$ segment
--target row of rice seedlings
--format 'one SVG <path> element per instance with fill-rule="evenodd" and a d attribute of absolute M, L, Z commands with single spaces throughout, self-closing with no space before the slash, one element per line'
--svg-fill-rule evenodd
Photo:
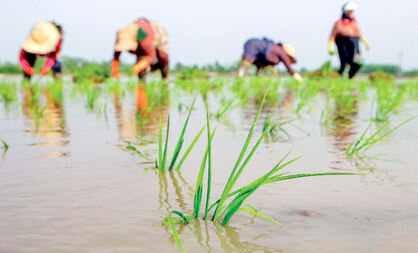
<path fill-rule="evenodd" d="M 260 186 L 275 182 L 305 177 L 329 175 L 353 175 L 357 173 L 346 173 L 332 172 L 288 175 L 288 173 L 277 173 L 282 169 L 299 159 L 300 157 L 284 162 L 289 153 L 282 158 L 269 172 L 245 186 L 233 191 L 235 184 L 243 172 L 246 166 L 252 158 L 261 142 L 266 135 L 268 127 L 264 129 L 262 134 L 247 155 L 247 150 L 252 139 L 258 119 L 265 101 L 265 96 L 264 96 L 242 149 L 222 193 L 221 197 L 211 205 L 209 205 L 211 188 L 212 170 L 212 150 L 211 145 L 215 131 L 211 132 L 209 114 L 206 104 L 207 136 L 207 147 L 203 156 L 196 183 L 193 210 L 192 214 L 188 216 L 178 211 L 172 211 L 166 219 L 179 247 L 185 252 L 185 249 L 179 238 L 178 234 L 171 216 L 173 214 L 177 214 L 182 218 L 177 220 L 177 222 L 186 224 L 190 221 L 190 217 L 195 219 L 199 217 L 202 204 L 203 184 L 204 174 L 207 170 L 207 178 L 206 199 L 203 219 L 207 220 L 211 210 L 215 208 L 211 221 L 218 222 L 223 226 L 228 225 L 232 217 L 238 212 L 248 212 L 279 224 L 276 220 L 260 213 L 254 208 L 243 208 L 244 201 L 256 191 Z"/>
<path fill-rule="evenodd" d="M 216 93 L 220 92 L 223 88 L 223 87 L 227 82 L 226 80 L 221 78 L 216 78 L 218 79 L 210 80 L 183 80 L 179 79 L 175 80 L 175 87 L 184 91 L 188 93 L 196 93 L 200 94 L 204 97 L 206 97 L 209 92 Z"/>
<path fill-rule="evenodd" d="M 371 148 L 377 143 L 383 141 L 385 137 L 386 137 L 402 126 L 415 119 L 417 117 L 412 117 L 402 122 L 396 126 L 391 129 L 387 130 L 387 128 L 390 122 L 387 122 L 380 127 L 373 133 L 368 137 L 366 137 L 367 132 L 368 133 L 371 126 L 371 122 L 368 126 L 363 132 L 359 138 L 354 142 L 350 144 L 345 152 L 346 156 L 350 157 L 359 153 L 363 153 L 370 149 Z M 386 130 L 388 131 L 383 131 Z"/>
<path fill-rule="evenodd" d="M 253 77 L 249 79 L 241 78 L 237 78 L 230 88 L 231 91 L 234 96 L 239 102 L 239 104 L 244 104 L 252 97 L 256 98 L 256 100 L 261 101 L 265 93 L 266 89 L 266 83 L 269 83 L 270 88 L 266 98 L 267 103 L 271 105 L 275 104 L 279 101 L 281 93 L 280 91 L 281 83 L 279 79 L 274 79 L 267 77 Z"/>

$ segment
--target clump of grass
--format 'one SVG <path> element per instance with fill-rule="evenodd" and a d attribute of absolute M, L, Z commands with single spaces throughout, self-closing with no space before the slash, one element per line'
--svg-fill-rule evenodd
<path fill-rule="evenodd" d="M 389 122 L 387 122 L 379 128 L 373 133 L 368 137 L 366 137 L 366 135 L 369 131 L 371 124 L 369 124 L 367 128 L 365 130 L 361 135 L 359 139 L 349 145 L 345 153 L 348 157 L 350 157 L 359 153 L 363 153 L 370 149 L 372 147 L 377 143 L 383 141 L 385 137 L 386 137 L 402 126 L 406 124 L 416 118 L 417 117 L 413 117 L 409 119 L 402 122 L 393 128 L 385 132 L 383 131 L 387 129 Z"/>

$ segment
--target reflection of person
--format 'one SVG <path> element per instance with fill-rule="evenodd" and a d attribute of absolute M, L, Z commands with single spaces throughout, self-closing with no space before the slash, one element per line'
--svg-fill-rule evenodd
<path fill-rule="evenodd" d="M 137 62 L 133 67 L 134 74 L 138 74 L 139 79 L 144 79 L 147 73 L 154 70 L 160 70 L 163 78 L 167 78 L 169 69 L 168 48 L 168 36 L 164 28 L 160 25 L 144 18 L 140 18 L 135 22 L 128 25 L 120 29 L 117 33 L 117 37 L 112 64 L 112 77 L 119 78 L 119 58 L 122 51 L 128 51 L 137 56 Z"/>
<path fill-rule="evenodd" d="M 47 90 L 44 91 L 42 96 L 32 86 L 23 89 L 23 113 L 29 121 L 28 122 L 35 133 L 42 137 L 55 139 L 65 137 L 67 134 L 66 130 L 65 113 L 63 106 L 62 86 L 59 92 L 55 91 L 54 93 Z M 47 142 L 47 144 L 55 143 L 55 141 Z M 62 83 L 54 85 L 62 85 Z"/>
<path fill-rule="evenodd" d="M 288 44 L 275 43 L 268 39 L 264 38 L 262 39 L 251 39 L 247 41 L 244 46 L 244 52 L 242 57 L 242 61 L 238 72 L 238 76 L 243 76 L 250 65 L 252 64 L 256 65 L 257 69 L 257 74 L 266 67 L 274 68 L 272 67 L 278 64 L 283 61 L 289 73 L 295 78 L 300 81 L 302 80 L 301 76 L 297 72 L 296 73 L 290 65 L 296 63 L 295 56 L 295 51 L 293 46 Z"/>
<path fill-rule="evenodd" d="M 335 24 L 331 33 L 329 40 L 329 52 L 331 55 L 334 54 L 334 41 L 337 46 L 341 66 L 339 72 L 342 76 L 347 65 L 350 65 L 349 78 L 353 78 L 362 65 L 361 60 L 359 46 L 359 40 L 361 40 L 365 45 L 368 50 L 370 46 L 366 39 L 362 36 L 360 32 L 358 23 L 354 16 L 354 11 L 358 9 L 358 6 L 354 3 L 350 2 L 345 4 L 344 3 L 342 17 Z"/>
<path fill-rule="evenodd" d="M 34 72 L 33 67 L 38 56 L 47 57 L 43 68 L 40 73 L 40 75 L 46 75 L 52 68 L 55 76 L 61 73 L 61 65 L 58 59 L 62 43 L 62 27 L 54 22 L 38 22 L 32 29 L 30 34 L 23 44 L 20 52 L 19 61 L 24 71 L 25 78 L 30 79 Z"/>

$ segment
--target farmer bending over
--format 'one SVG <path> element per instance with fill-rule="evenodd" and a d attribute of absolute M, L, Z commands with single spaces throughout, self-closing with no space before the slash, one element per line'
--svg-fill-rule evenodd
<path fill-rule="evenodd" d="M 38 22 L 32 29 L 29 35 L 23 44 L 20 52 L 19 61 L 24 71 L 24 77 L 29 80 L 34 73 L 34 65 L 37 57 L 46 57 L 44 66 L 40 73 L 41 77 L 46 74 L 53 68 L 54 75 L 61 74 L 61 64 L 57 59 L 59 56 L 62 43 L 62 36 L 63 32 L 62 27 L 54 22 Z"/>
<path fill-rule="evenodd" d="M 244 52 L 242 57 L 242 61 L 238 71 L 238 76 L 242 77 L 251 64 L 256 65 L 257 69 L 257 74 L 266 67 L 273 68 L 275 72 L 275 70 L 273 66 L 278 64 L 283 61 L 288 71 L 293 77 L 299 81 L 302 81 L 302 78 L 299 73 L 295 72 L 290 65 L 296 63 L 295 56 L 295 52 L 294 47 L 288 44 L 275 43 L 268 39 L 264 38 L 262 39 L 251 39 L 246 42 L 244 46 Z"/>
<path fill-rule="evenodd" d="M 140 79 L 145 80 L 146 74 L 152 71 L 159 69 L 164 79 L 167 78 L 169 69 L 168 48 L 168 37 L 164 28 L 160 25 L 144 18 L 140 18 L 135 22 L 128 25 L 120 29 L 117 33 L 117 37 L 115 45 L 114 56 L 113 60 L 111 64 L 113 77 L 118 78 L 119 76 L 119 58 L 122 51 L 127 51 L 137 56 L 137 62 L 133 67 L 133 71 Z"/>

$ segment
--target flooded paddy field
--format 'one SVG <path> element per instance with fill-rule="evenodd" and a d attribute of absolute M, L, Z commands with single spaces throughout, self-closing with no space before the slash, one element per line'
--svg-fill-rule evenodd
<path fill-rule="evenodd" d="M 193 212 L 196 183 L 207 143 L 206 129 L 178 170 L 158 169 L 160 120 L 164 143 L 167 123 L 170 115 L 170 131 L 167 152 L 171 158 L 193 101 L 196 97 L 185 134 L 180 159 L 201 129 L 207 125 L 205 101 L 208 105 L 211 131 L 216 128 L 211 144 L 212 167 L 211 204 L 219 199 L 266 93 L 266 97 L 247 154 L 266 128 L 264 138 L 233 189 L 244 186 L 268 172 L 290 151 L 287 161 L 302 156 L 281 170 L 292 173 L 348 172 L 357 174 L 307 177 L 261 185 L 245 202 L 261 213 L 278 221 L 280 225 L 247 212 L 237 212 L 226 226 L 204 219 L 204 203 L 197 219 L 190 219 L 189 224 L 174 224 L 187 252 L 418 252 L 418 243 L 415 239 L 418 232 L 418 119 L 418 86 L 416 80 L 371 82 L 336 79 L 310 80 L 303 84 L 260 77 L 250 79 L 174 80 L 167 83 L 153 82 L 142 86 L 133 81 L 109 82 L 102 84 L 38 81 L 31 84 L 21 84 L 19 80 L 5 79 L 0 81 L 0 137 L 6 144 L 0 150 L 0 252 L 177 252 L 181 251 L 166 220 L 167 215 L 174 209 L 188 215 Z M 365 138 L 375 135 L 376 142 L 359 150 L 355 146 L 366 130 Z"/>

